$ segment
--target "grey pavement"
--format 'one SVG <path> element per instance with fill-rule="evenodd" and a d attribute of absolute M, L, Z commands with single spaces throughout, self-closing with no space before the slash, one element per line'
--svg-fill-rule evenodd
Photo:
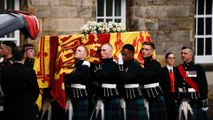
<path fill-rule="evenodd" d="M 213 120 L 213 100 L 209 100 L 209 109 L 207 113 L 208 115 L 209 120 Z"/>

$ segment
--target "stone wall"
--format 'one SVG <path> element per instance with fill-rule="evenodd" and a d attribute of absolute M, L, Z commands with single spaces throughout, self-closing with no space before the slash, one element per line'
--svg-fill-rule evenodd
<path fill-rule="evenodd" d="M 44 35 L 58 35 L 75 33 L 79 33 L 80 31 L 80 27 L 84 25 L 87 21 L 91 20 L 95 20 L 96 16 L 96 0 L 29 0 L 28 4 L 29 8 L 29 11 L 33 12 L 39 19 L 39 21 L 41 25 L 41 34 Z"/>
<path fill-rule="evenodd" d="M 160 64 L 164 65 L 165 64 L 163 58 L 164 58 L 164 54 L 168 52 L 172 52 L 175 53 L 177 59 L 176 60 L 176 65 L 181 63 L 180 56 L 180 51 L 181 47 L 185 45 L 189 45 L 193 46 L 194 40 L 194 32 L 193 34 L 194 28 L 194 7 L 195 5 L 194 0 L 127 0 L 127 10 L 129 6 L 129 11 L 127 11 L 127 16 L 128 28 L 130 30 L 135 30 L 139 31 L 146 30 L 151 34 L 152 39 L 156 46 L 157 59 L 162 63 Z"/>

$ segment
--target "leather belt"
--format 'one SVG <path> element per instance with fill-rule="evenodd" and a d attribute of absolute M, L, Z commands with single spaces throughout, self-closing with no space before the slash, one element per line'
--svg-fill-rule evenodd
<path fill-rule="evenodd" d="M 144 86 L 145 90 L 147 88 L 154 88 L 159 86 L 159 83 L 154 83 L 150 84 L 145 84 Z"/>
<path fill-rule="evenodd" d="M 104 88 L 116 88 L 116 84 L 102 84 L 101 87 Z"/>
<path fill-rule="evenodd" d="M 126 84 L 125 83 L 124 88 L 139 88 L 139 84 Z"/>
<path fill-rule="evenodd" d="M 71 88 L 84 89 L 86 89 L 86 86 L 81 84 L 71 84 Z"/>

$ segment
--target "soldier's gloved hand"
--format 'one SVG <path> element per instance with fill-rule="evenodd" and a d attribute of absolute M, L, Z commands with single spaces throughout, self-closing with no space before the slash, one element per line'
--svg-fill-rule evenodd
<path fill-rule="evenodd" d="M 126 71 L 125 70 L 123 66 L 124 65 L 119 65 L 119 70 L 122 72 Z"/>
<path fill-rule="evenodd" d="M 201 100 L 201 101 L 202 109 L 201 107 L 202 111 L 207 111 L 208 109 L 208 100 L 207 99 L 205 100 Z"/>
<path fill-rule="evenodd" d="M 122 54 L 120 53 L 119 52 L 118 59 L 118 65 L 123 65 L 124 61 L 123 60 Z"/>
<path fill-rule="evenodd" d="M 177 108 L 178 106 L 178 100 L 174 100 L 174 103 Z"/>
<path fill-rule="evenodd" d="M 99 65 L 95 65 L 94 72 L 98 72 L 97 71 L 102 69 L 102 65 L 98 64 Z"/>
<path fill-rule="evenodd" d="M 83 65 L 87 65 L 86 66 L 90 67 L 90 62 L 89 61 L 85 61 L 81 64 Z"/>

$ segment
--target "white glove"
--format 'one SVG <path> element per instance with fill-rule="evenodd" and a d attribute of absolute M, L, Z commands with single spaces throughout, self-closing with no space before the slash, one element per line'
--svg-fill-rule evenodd
<path fill-rule="evenodd" d="M 201 107 L 202 111 L 207 111 L 208 109 L 208 107 L 202 107 L 202 109 Z"/>
<path fill-rule="evenodd" d="M 122 54 L 120 53 L 119 52 L 118 59 L 118 63 L 119 65 L 123 65 L 124 61 L 123 60 Z"/>
<path fill-rule="evenodd" d="M 90 67 L 90 62 L 89 61 L 85 61 L 81 64 L 83 65 L 87 65 L 86 66 Z"/>

